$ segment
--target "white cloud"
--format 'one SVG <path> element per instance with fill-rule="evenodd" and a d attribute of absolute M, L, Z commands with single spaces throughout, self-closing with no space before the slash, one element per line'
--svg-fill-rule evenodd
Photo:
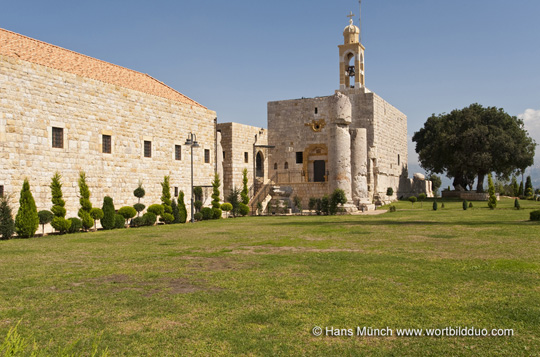
<path fill-rule="evenodd" d="M 537 144 L 540 144 L 540 110 L 530 109 L 526 109 L 524 113 L 518 115 L 518 118 L 523 119 L 525 128 L 527 130 L 531 138 L 535 140 Z M 535 162 L 535 166 L 538 166 L 540 163 L 540 147 L 536 148 Z"/>

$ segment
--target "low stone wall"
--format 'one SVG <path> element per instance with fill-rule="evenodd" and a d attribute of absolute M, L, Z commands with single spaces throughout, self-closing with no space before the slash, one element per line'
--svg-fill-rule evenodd
<path fill-rule="evenodd" d="M 309 202 L 310 197 L 317 198 L 321 198 L 325 195 L 329 195 L 329 190 L 327 182 L 310 182 L 306 183 L 295 183 L 283 184 L 279 186 L 286 186 L 291 187 L 293 191 L 290 197 L 293 199 L 295 195 L 301 198 L 302 205 L 304 209 L 307 209 Z"/>
<path fill-rule="evenodd" d="M 474 201 L 486 201 L 490 198 L 488 193 L 478 193 L 474 191 L 447 191 L 447 190 L 442 192 L 442 197 L 445 198 L 458 198 L 463 200 Z M 500 200 L 499 194 L 496 194 L 497 200 Z"/>

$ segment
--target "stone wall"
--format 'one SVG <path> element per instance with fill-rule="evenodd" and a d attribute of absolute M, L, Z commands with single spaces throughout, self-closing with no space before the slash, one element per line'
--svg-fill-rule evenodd
<path fill-rule="evenodd" d="M 242 190 L 243 184 L 243 172 L 244 168 L 248 170 L 248 188 L 252 187 L 255 181 L 256 165 L 256 156 L 259 152 L 263 159 L 263 179 L 268 177 L 266 148 L 258 148 L 253 145 L 261 145 L 266 146 L 268 143 L 268 134 L 267 130 L 257 127 L 235 123 L 219 123 L 216 128 L 221 132 L 222 138 L 221 143 L 223 150 L 223 188 L 225 198 L 234 186 Z M 251 194 L 254 194 L 253 189 Z"/>
<path fill-rule="evenodd" d="M 77 179 L 80 171 L 85 170 L 91 194 L 91 200 L 94 206 L 101 207 L 105 194 L 113 197 L 116 208 L 136 203 L 133 191 L 141 179 L 147 196 L 141 201 L 147 205 L 160 202 L 161 190 L 160 183 L 165 175 L 171 175 L 171 195 L 176 187 L 185 192 L 189 211 L 190 189 L 190 151 L 184 144 L 189 132 L 194 132 L 201 147 L 194 149 L 194 185 L 210 185 L 214 174 L 215 112 L 198 105 L 191 105 L 64 72 L 6 56 L 0 56 L 0 185 L 4 185 L 5 193 L 13 194 L 15 211 L 18 205 L 18 195 L 25 177 L 29 179 L 38 209 L 49 209 L 52 205 L 49 185 L 53 174 L 57 171 L 62 175 L 63 193 L 66 200 L 67 217 L 76 216 L 79 208 Z M 63 128 L 64 148 L 52 148 L 52 127 Z M 112 154 L 102 153 L 102 135 L 112 135 Z M 152 141 L 152 158 L 146 158 L 143 154 L 143 144 L 145 140 Z M 175 145 L 182 146 L 181 160 L 175 160 Z M 209 162 L 205 164 L 205 150 L 209 150 Z"/>

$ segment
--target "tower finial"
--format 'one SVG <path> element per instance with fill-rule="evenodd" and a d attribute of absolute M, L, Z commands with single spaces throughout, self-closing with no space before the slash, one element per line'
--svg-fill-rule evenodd
<path fill-rule="evenodd" d="M 346 16 L 350 19 L 349 20 L 350 25 L 353 25 L 353 19 L 355 15 L 352 12 L 352 10 L 349 15 Z"/>

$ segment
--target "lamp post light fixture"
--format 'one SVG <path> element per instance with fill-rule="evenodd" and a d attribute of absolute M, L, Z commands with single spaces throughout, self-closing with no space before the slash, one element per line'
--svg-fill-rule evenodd
<path fill-rule="evenodd" d="M 197 148 L 201 146 L 197 143 L 196 135 L 191 132 L 190 132 L 186 141 L 185 144 L 186 145 L 191 147 L 191 223 L 194 223 L 194 191 L 193 174 L 194 170 L 193 169 L 193 147 Z"/>

